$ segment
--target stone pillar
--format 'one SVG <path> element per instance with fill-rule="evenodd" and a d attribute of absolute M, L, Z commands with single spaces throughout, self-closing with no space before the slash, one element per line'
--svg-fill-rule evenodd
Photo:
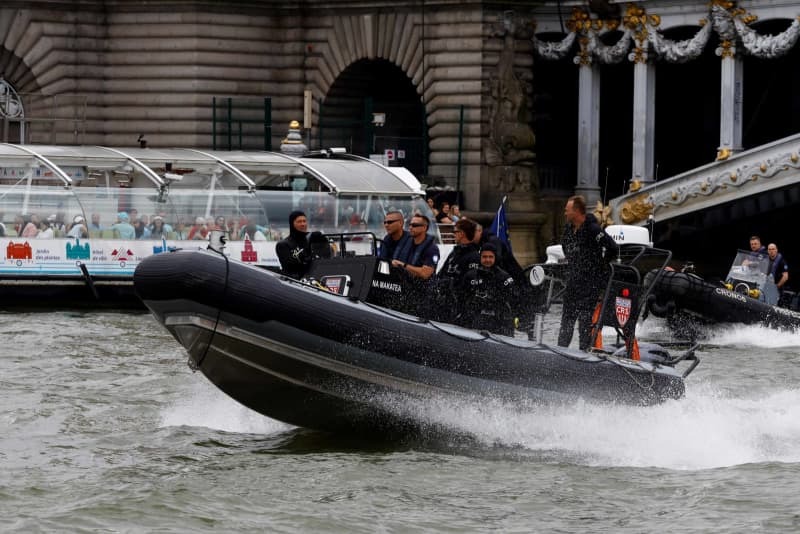
<path fill-rule="evenodd" d="M 578 158 L 576 194 L 584 195 L 588 207 L 595 204 L 601 197 L 600 193 L 598 169 L 599 165 L 599 133 L 600 111 L 600 76 L 599 69 L 591 63 L 583 61 L 579 65 L 579 95 L 578 138 Z"/>
<path fill-rule="evenodd" d="M 655 66 L 646 60 L 641 61 L 636 60 L 634 67 L 633 135 L 632 172 L 632 179 L 641 183 L 653 182 L 655 178 L 655 160 L 654 155 L 655 133 L 654 127 L 655 117 L 655 89 L 656 75 Z"/>
<path fill-rule="evenodd" d="M 726 42 L 717 50 L 717 54 L 721 56 L 721 98 L 720 121 L 720 145 L 718 150 L 717 159 L 722 160 L 726 159 L 731 155 L 742 150 L 742 112 L 743 90 L 743 63 L 741 58 L 736 55 L 735 45 Z"/>

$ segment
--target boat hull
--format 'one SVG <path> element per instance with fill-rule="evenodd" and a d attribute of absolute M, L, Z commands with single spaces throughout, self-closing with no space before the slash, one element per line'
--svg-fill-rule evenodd
<path fill-rule="evenodd" d="M 656 283 L 647 309 L 656 316 L 669 318 L 682 312 L 687 312 L 707 322 L 726 323 L 762 324 L 769 327 L 790 329 L 800 327 L 800 313 L 766 303 L 718 285 L 711 284 L 696 275 L 672 271 L 665 271 Z"/>
<path fill-rule="evenodd" d="M 547 346 L 418 319 L 291 281 L 276 274 L 227 260 L 217 254 L 205 252 L 179 252 L 144 259 L 134 275 L 135 288 L 145 304 L 189 352 L 191 363 L 218 387 L 239 402 L 263 414 L 293 425 L 334 432 L 365 433 L 418 430 L 444 424 L 424 412 L 430 401 L 484 402 L 488 399 L 504 402 L 557 403 L 581 400 L 651 404 L 684 395 L 683 377 L 674 368 L 610 357 L 604 358 L 578 351 Z"/>

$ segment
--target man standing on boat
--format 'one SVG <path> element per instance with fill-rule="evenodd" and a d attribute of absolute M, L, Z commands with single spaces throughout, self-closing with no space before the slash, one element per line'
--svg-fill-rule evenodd
<path fill-rule="evenodd" d="M 574 196 L 567 200 L 565 208 L 565 217 L 567 222 L 561 242 L 567 262 L 567 266 L 561 323 L 558 340 L 558 346 L 570 346 L 576 319 L 579 327 L 579 348 L 586 351 L 591 344 L 592 314 L 608 278 L 608 262 L 616 256 L 618 248 L 615 242 L 599 225 L 597 220 L 592 213 L 587 214 L 585 201 L 582 196 Z"/>
<path fill-rule="evenodd" d="M 389 211 L 385 216 L 383 224 L 387 233 L 381 243 L 379 254 L 379 259 L 390 261 L 397 258 L 397 253 L 410 239 L 409 232 L 404 230 L 404 217 L 401 211 Z"/>
<path fill-rule="evenodd" d="M 305 213 L 301 211 L 292 211 L 289 216 L 289 236 L 276 244 L 276 252 L 281 266 L 281 270 L 284 275 L 300 280 L 309 270 L 312 262 L 311 247 L 308 238 L 308 222 Z"/>
<path fill-rule="evenodd" d="M 767 252 L 769 259 L 768 273 L 772 276 L 780 295 L 782 293 L 789 278 L 789 268 L 783 256 L 778 251 L 777 245 L 774 243 L 770 243 L 767 248 Z"/>

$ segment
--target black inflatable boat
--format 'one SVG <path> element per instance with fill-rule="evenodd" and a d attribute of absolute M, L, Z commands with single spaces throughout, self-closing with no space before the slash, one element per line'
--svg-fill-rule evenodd
<path fill-rule="evenodd" d="M 625 345 L 594 353 L 549 346 L 531 340 L 501 336 L 414 317 L 366 302 L 373 287 L 372 274 L 381 270 L 377 257 L 367 256 L 327 260 L 328 281 L 342 273 L 329 288 L 296 281 L 262 269 L 242 264 L 214 251 L 180 251 L 148 257 L 135 269 L 134 282 L 138 295 L 155 316 L 189 352 L 190 364 L 223 391 L 249 408 L 288 424 L 326 431 L 369 434 L 426 430 L 427 423 L 403 408 L 405 401 L 448 399 L 496 399 L 515 402 L 558 403 L 580 400 L 648 405 L 683 396 L 684 378 L 699 363 L 691 350 L 675 358 L 659 347 L 641 346 L 641 360 L 630 359 Z M 638 310 L 630 301 L 615 315 L 635 323 Z M 675 367 L 680 362 L 688 362 L 684 373 Z M 615 317 L 613 307 L 606 316 Z"/>
<path fill-rule="evenodd" d="M 800 327 L 800 313 L 787 307 L 791 299 L 779 302 L 778 291 L 771 276 L 767 275 L 768 263 L 767 255 L 760 255 L 745 251 L 739 251 L 725 280 L 714 283 L 705 280 L 692 272 L 665 271 L 660 274 L 648 299 L 647 310 L 655 316 L 666 318 L 676 335 L 692 338 L 702 337 L 704 325 L 718 323 L 760 324 L 768 327 L 782 329 L 794 329 Z M 647 276 L 655 277 L 654 271 Z"/>

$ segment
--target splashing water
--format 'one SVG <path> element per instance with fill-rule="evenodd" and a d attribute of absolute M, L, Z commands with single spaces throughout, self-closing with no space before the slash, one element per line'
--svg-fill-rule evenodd
<path fill-rule="evenodd" d="M 206 427 L 228 432 L 261 434 L 266 435 L 282 432 L 293 427 L 272 419 L 263 416 L 251 410 L 235 401 L 206 381 L 192 381 L 190 388 L 180 399 L 161 412 L 161 426 L 189 426 Z"/>

